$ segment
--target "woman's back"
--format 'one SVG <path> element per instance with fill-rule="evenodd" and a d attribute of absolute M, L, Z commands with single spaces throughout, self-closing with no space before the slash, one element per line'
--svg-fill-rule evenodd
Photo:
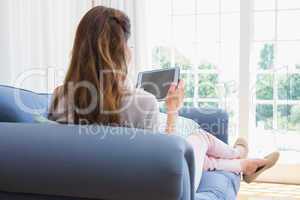
<path fill-rule="evenodd" d="M 120 126 L 153 130 L 153 131 L 158 130 L 159 122 L 158 123 L 159 113 L 159 108 L 158 103 L 155 97 L 151 94 L 141 89 L 132 89 L 124 95 L 121 101 L 121 106 L 119 110 L 120 119 L 121 121 L 119 125 Z M 75 123 L 74 118 L 73 112 L 68 111 L 65 105 L 69 105 L 71 102 L 65 102 L 67 98 L 62 95 L 63 91 L 63 87 L 61 86 L 56 89 L 53 95 L 52 106 L 53 104 L 55 99 L 58 99 L 58 105 L 54 108 L 53 106 L 50 107 L 49 115 L 49 119 L 62 123 L 71 124 Z M 81 122 L 85 122 L 85 119 L 81 119 Z M 101 122 L 98 123 L 101 124 Z"/>

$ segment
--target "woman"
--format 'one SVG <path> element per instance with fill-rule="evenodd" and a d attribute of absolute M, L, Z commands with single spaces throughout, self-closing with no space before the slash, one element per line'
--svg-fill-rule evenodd
<path fill-rule="evenodd" d="M 62 123 L 87 124 L 97 124 L 115 126 L 126 126 L 147 129 L 155 131 L 160 130 L 162 126 L 167 134 L 171 134 L 184 131 L 176 128 L 175 124 L 177 117 L 177 112 L 180 108 L 182 104 L 184 95 L 184 84 L 182 81 L 178 84 L 171 85 L 166 101 L 167 113 L 164 117 L 166 122 L 161 123 L 158 103 L 154 96 L 142 90 L 130 88 L 127 79 L 128 64 L 130 60 L 130 51 L 127 44 L 130 36 L 130 20 L 123 12 L 110 8 L 100 6 L 92 9 L 83 17 L 78 27 L 73 48 L 71 62 L 63 86 L 58 87 L 55 91 L 50 110 L 49 119 Z M 274 165 L 278 158 L 278 153 L 275 153 L 264 159 L 247 159 L 248 148 L 246 140 L 238 139 L 233 149 L 213 136 L 204 131 L 194 122 L 180 117 L 180 121 L 185 122 L 191 128 L 186 139 L 194 149 L 196 169 L 195 188 L 197 188 L 200 182 L 202 170 L 222 170 L 244 174 L 244 178 L 247 182 L 251 182 L 263 171 Z"/>

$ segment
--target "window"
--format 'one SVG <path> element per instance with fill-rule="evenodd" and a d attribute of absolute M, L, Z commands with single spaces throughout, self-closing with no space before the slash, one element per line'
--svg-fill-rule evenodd
<path fill-rule="evenodd" d="M 152 67 L 167 68 L 177 66 L 181 68 L 183 78 L 186 84 L 185 105 L 189 106 L 221 108 L 227 110 L 231 117 L 230 122 L 231 133 L 236 133 L 238 108 L 237 87 L 239 68 L 239 34 L 240 25 L 239 0 L 212 0 L 208 1 L 204 0 L 151 0 L 149 3 L 149 22 L 150 40 L 152 56 Z"/>
<path fill-rule="evenodd" d="M 294 23 L 300 21 L 300 5 L 299 1 L 287 0 L 255 0 L 253 12 L 254 20 L 253 52 L 251 70 L 252 68 L 252 79 L 256 81 L 253 102 L 253 108 L 255 115 L 254 125 L 252 130 L 256 133 L 252 137 L 261 138 L 269 135 L 268 139 L 273 138 L 275 147 L 283 151 L 299 151 L 300 148 L 297 142 L 300 138 L 299 132 L 300 128 L 300 60 L 299 51 L 300 53 L 300 26 Z"/>
<path fill-rule="evenodd" d="M 183 73 L 182 77 L 186 83 L 186 93 L 185 106 L 222 108 L 230 114 L 229 134 L 231 143 L 238 134 L 248 137 L 253 151 L 252 156 L 260 156 L 278 148 L 281 152 L 280 162 L 285 170 L 291 170 L 295 166 L 299 167 L 300 161 L 299 157 L 300 125 L 300 55 L 300 26 L 294 23 L 300 21 L 300 2 L 293 0 L 253 0 L 249 1 L 233 0 L 213 0 L 209 1 L 201 0 L 150 0 L 149 5 L 149 30 L 152 58 L 152 67 L 165 68 L 179 66 Z M 285 180 L 289 183 L 300 180 L 299 176 L 288 177 L 287 173 L 281 173 L 280 169 L 275 169 L 271 177 L 277 174 L 281 174 L 281 180 Z M 279 179 L 274 180 L 268 176 L 265 180 L 274 181 Z"/>
<path fill-rule="evenodd" d="M 240 48 L 240 20 L 246 20 L 240 16 L 240 0 L 214 0 L 210 1 L 200 0 L 167 0 L 163 1 L 153 0 L 149 4 L 149 19 L 150 40 L 152 56 L 152 67 L 165 68 L 179 66 L 182 70 L 182 77 L 186 83 L 186 94 L 185 105 L 200 107 L 216 107 L 224 109 L 230 114 L 230 123 L 231 133 L 236 133 L 239 121 L 238 110 L 239 100 L 236 95 L 243 88 L 239 87 L 239 74 L 240 70 L 248 71 L 239 64 L 240 59 L 239 55 L 244 51 L 243 47 Z M 253 0 L 251 10 L 253 19 L 250 24 L 253 29 L 253 33 L 246 33 L 251 40 L 249 55 L 251 62 L 250 69 L 251 75 L 249 93 L 251 100 L 247 105 L 250 111 L 250 131 L 255 132 L 255 128 L 266 133 L 270 131 L 279 130 L 283 133 L 291 133 L 299 130 L 300 89 L 300 58 L 297 54 L 300 50 L 300 27 L 290 22 L 300 18 L 300 4 L 292 0 Z"/>

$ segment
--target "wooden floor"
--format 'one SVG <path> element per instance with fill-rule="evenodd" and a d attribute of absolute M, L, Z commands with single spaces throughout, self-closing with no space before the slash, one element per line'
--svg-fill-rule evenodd
<path fill-rule="evenodd" d="M 300 200 L 300 185 L 288 185 L 274 184 L 258 183 L 254 183 L 249 185 L 242 182 L 241 187 L 239 194 L 238 200 Z"/>

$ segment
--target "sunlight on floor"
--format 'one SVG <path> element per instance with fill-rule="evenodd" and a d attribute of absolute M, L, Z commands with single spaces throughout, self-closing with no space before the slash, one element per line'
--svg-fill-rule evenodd
<path fill-rule="evenodd" d="M 286 185 L 276 184 L 258 183 L 254 183 L 249 185 L 242 182 L 238 200 L 300 200 L 300 185 Z"/>

